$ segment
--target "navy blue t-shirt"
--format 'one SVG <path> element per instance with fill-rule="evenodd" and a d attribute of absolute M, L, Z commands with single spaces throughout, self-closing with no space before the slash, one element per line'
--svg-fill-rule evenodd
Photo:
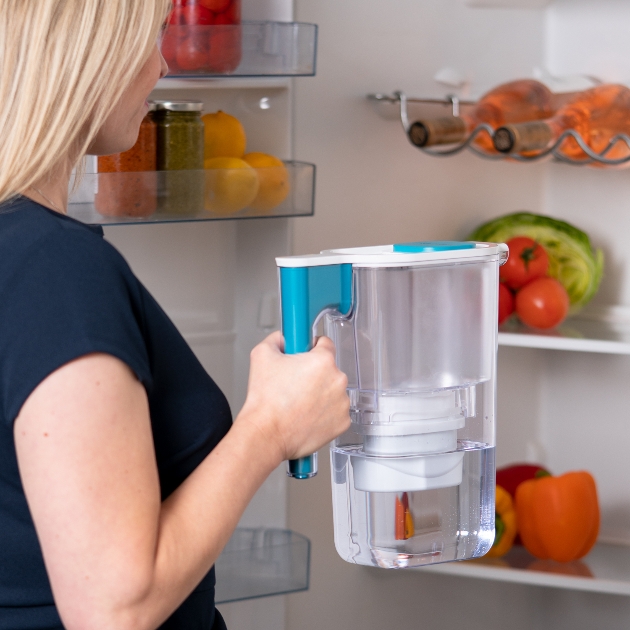
<path fill-rule="evenodd" d="M 62 626 L 54 601 L 41 550 L 20 480 L 12 427 L 25 400 L 43 379 L 69 361 L 93 352 L 107 353 L 123 360 L 134 372 L 147 391 L 162 498 L 174 491 L 228 432 L 232 421 L 228 402 L 165 313 L 132 272 L 125 260 L 103 237 L 102 228 L 82 224 L 21 196 L 0 206 L 0 630 L 59 630 Z M 214 607 L 214 568 L 162 628 L 166 630 L 217 630 L 225 627 Z"/>

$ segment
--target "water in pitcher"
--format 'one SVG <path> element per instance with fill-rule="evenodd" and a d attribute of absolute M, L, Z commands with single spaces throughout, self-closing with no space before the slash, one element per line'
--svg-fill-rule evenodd
<path fill-rule="evenodd" d="M 336 548 L 341 557 L 350 563 L 367 564 L 387 568 L 405 568 L 481 556 L 489 550 L 494 540 L 495 516 L 494 511 L 495 471 L 495 448 L 483 443 L 459 440 L 454 456 L 463 455 L 461 483 L 453 486 L 416 491 L 386 492 L 369 492 L 357 490 L 355 484 L 355 469 L 364 455 L 360 446 L 331 447 L 332 485 Z"/>

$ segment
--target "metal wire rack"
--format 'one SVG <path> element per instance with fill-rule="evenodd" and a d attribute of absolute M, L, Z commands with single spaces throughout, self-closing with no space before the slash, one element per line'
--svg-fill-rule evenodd
<path fill-rule="evenodd" d="M 503 160 L 508 159 L 523 162 L 539 161 L 550 156 L 556 160 L 567 164 L 578 165 L 600 164 L 610 166 L 619 166 L 630 162 L 630 155 L 620 158 L 610 158 L 606 157 L 619 142 L 624 143 L 630 152 L 630 137 L 625 134 L 618 134 L 613 137 L 603 151 L 599 153 L 593 151 L 576 130 L 567 130 L 560 135 L 553 145 L 544 150 L 532 155 L 493 153 L 488 153 L 477 147 L 474 142 L 477 137 L 483 134 L 493 137 L 494 129 L 489 125 L 484 123 L 477 126 L 465 141 L 447 148 L 421 147 L 414 146 L 428 155 L 439 157 L 446 157 L 458 154 L 467 149 L 478 156 L 490 160 Z M 409 120 L 408 109 L 408 103 L 431 105 L 450 105 L 453 116 L 459 116 L 461 106 L 468 106 L 473 105 L 474 101 L 461 100 L 455 96 L 449 96 L 444 99 L 429 99 L 409 97 L 402 91 L 397 91 L 392 94 L 368 94 L 367 98 L 373 101 L 395 104 L 400 106 L 400 119 L 407 138 L 411 124 Z M 563 154 L 559 149 L 568 137 L 573 138 L 587 157 L 580 159 L 574 159 Z"/>

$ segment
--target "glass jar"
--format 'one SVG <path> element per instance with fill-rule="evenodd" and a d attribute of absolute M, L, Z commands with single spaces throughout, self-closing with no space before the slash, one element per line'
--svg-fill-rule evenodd
<path fill-rule="evenodd" d="M 162 40 L 161 50 L 169 67 L 169 74 L 174 75 L 219 74 L 228 74 L 234 71 L 239 65 L 242 53 L 241 36 L 241 0 L 174 0 L 166 31 Z"/>
<path fill-rule="evenodd" d="M 148 112 L 141 124 L 137 141 L 132 148 L 124 152 L 106 156 L 98 156 L 98 173 L 152 171 L 157 170 L 156 158 L 157 128 L 153 115 L 155 108 L 155 103 L 150 103 Z"/>
<path fill-rule="evenodd" d="M 155 173 L 157 165 L 157 128 L 153 115 L 155 104 L 150 103 L 148 112 L 141 124 L 137 141 L 132 148 L 124 152 L 106 156 L 98 156 L 99 187 L 95 199 L 96 210 L 101 214 L 107 216 L 119 216 L 148 217 L 157 210 L 157 178 Z"/>
<path fill-rule="evenodd" d="M 178 214 L 195 214 L 203 209 L 204 185 L 203 171 L 204 153 L 204 127 L 201 115 L 203 104 L 197 101 L 157 101 L 154 116 L 157 128 L 157 171 L 165 171 L 160 176 L 159 209 L 163 212 Z"/>

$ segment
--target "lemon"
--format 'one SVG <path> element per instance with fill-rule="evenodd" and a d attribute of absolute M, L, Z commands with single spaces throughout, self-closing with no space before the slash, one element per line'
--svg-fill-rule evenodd
<path fill-rule="evenodd" d="M 249 206 L 253 209 L 262 212 L 272 209 L 284 201 L 290 190 L 289 175 L 287 169 L 281 160 L 271 155 L 258 152 L 252 152 L 244 155 L 243 159 L 257 171 L 260 184 L 257 196 Z"/>
<path fill-rule="evenodd" d="M 230 157 L 217 157 L 204 160 L 204 166 L 206 170 L 205 201 L 205 208 L 215 214 L 225 216 L 233 214 L 250 205 L 257 195 L 259 188 L 259 180 L 257 171 L 242 159 Z"/>
<path fill-rule="evenodd" d="M 245 152 L 246 144 L 246 136 L 243 126 L 237 118 L 220 110 L 215 113 L 205 114 L 202 118 L 204 125 L 205 145 L 204 154 L 206 159 L 218 157 L 227 157 L 242 158 Z"/>

